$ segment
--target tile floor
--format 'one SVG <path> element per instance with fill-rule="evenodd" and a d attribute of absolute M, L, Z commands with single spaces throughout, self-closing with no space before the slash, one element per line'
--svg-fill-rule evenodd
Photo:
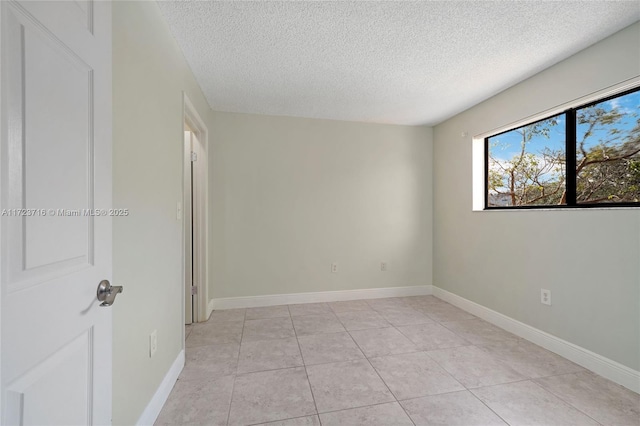
<path fill-rule="evenodd" d="M 307 426 L 498 425 L 640 425 L 640 396 L 590 372 L 563 358 L 513 335 L 432 296 L 409 297 L 215 311 L 208 322 L 187 326 L 186 365 L 157 421 L 156 425 L 265 425 Z"/>

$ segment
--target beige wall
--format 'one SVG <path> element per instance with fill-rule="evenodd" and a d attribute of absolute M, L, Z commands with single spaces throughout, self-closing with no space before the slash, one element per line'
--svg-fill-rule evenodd
<path fill-rule="evenodd" d="M 209 114 L 209 108 L 164 21 L 155 2 L 119 2 L 113 2 L 113 198 L 115 207 L 130 208 L 130 217 L 114 219 L 113 274 L 115 284 L 124 286 L 124 291 L 113 306 L 114 328 L 114 351 L 113 424 L 118 425 L 134 425 L 182 348 L 182 236 L 181 223 L 176 220 L 176 202 L 182 199 L 182 98 L 185 90 L 202 116 Z M 149 335 L 154 329 L 158 331 L 158 349 L 153 358 L 149 358 Z"/>
<path fill-rule="evenodd" d="M 432 186 L 431 182 L 432 154 L 431 129 L 427 128 L 215 112 L 209 127 L 212 143 L 210 154 L 210 208 L 212 223 L 210 237 L 212 242 L 209 296 L 215 298 L 405 286 L 430 285 L 432 277 Z M 339 263 L 339 273 L 330 273 L 331 262 Z M 381 261 L 389 262 L 388 272 L 380 272 Z"/>
<path fill-rule="evenodd" d="M 444 289 L 638 370 L 640 366 L 640 210 L 506 211 L 472 212 L 472 137 L 640 75 L 640 22 L 445 122 L 434 128 L 434 284 Z M 551 289 L 553 304 L 550 308 L 540 303 L 540 288 Z M 469 137 L 461 138 L 461 132 L 468 132 Z"/>

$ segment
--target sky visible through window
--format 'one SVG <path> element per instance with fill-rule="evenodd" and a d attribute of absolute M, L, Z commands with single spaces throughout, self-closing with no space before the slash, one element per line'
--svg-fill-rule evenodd
<path fill-rule="evenodd" d="M 640 92 L 636 91 L 632 93 L 577 110 L 576 159 L 577 185 L 576 202 L 582 203 L 640 202 Z"/>
<path fill-rule="evenodd" d="M 585 141 L 585 148 L 591 148 L 612 139 L 609 133 L 612 128 L 617 128 L 620 132 L 621 139 L 630 135 L 632 129 L 637 125 L 638 113 L 640 113 L 640 91 L 638 91 L 624 96 L 600 103 L 595 105 L 595 107 L 601 108 L 608 113 L 616 109 L 622 116 L 620 120 L 608 126 L 604 125 L 599 126 L 595 130 Z M 584 123 L 577 126 L 577 141 L 579 142 L 584 139 L 585 133 L 589 127 L 589 123 Z"/>
<path fill-rule="evenodd" d="M 618 129 L 628 134 L 636 124 L 637 117 L 632 116 L 640 112 L 640 92 L 635 92 L 625 96 L 601 103 L 596 105 L 608 112 L 615 108 L 626 116 L 617 125 Z M 546 147 L 565 150 L 565 123 L 564 114 L 557 118 L 557 125 L 552 127 L 548 138 L 543 136 L 534 136 L 527 144 L 527 152 L 541 154 Z M 522 136 L 515 130 L 490 138 L 490 143 L 496 143 L 491 148 L 493 158 L 500 161 L 510 161 L 515 155 L 520 153 Z M 608 128 L 599 127 L 585 142 L 585 147 L 589 149 L 608 137 Z M 577 139 L 581 142 L 589 125 L 585 123 L 577 125 Z"/>
<path fill-rule="evenodd" d="M 577 187 L 577 203 L 630 202 L 640 202 L 640 90 L 576 110 L 576 167 Z M 488 138 L 489 159 L 488 206 L 543 205 L 566 204 L 566 114 L 558 115 Z"/>
<path fill-rule="evenodd" d="M 540 135 L 532 137 L 530 141 L 526 143 L 526 152 L 542 155 L 545 148 L 550 148 L 554 150 L 565 150 L 565 119 L 563 115 L 557 117 L 557 124 L 549 127 L 550 131 L 548 137 Z M 505 162 L 511 161 L 516 155 L 520 154 L 521 150 L 522 136 L 516 129 L 509 132 L 490 138 L 491 153 L 493 158 L 498 161 Z"/>

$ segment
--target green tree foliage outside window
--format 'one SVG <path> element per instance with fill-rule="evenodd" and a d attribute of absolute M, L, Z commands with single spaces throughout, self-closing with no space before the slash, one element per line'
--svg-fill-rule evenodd
<path fill-rule="evenodd" d="M 579 108 L 490 137 L 486 139 L 487 159 L 487 207 L 500 207 L 609 204 L 640 205 L 640 90 Z M 567 144 L 575 144 L 575 158 L 567 158 Z M 567 167 L 575 173 L 575 179 L 567 180 Z M 567 123 L 574 123 L 575 128 L 570 129 Z M 567 193 L 576 194 L 568 199 Z M 567 185 L 574 185 L 568 192 Z"/>
<path fill-rule="evenodd" d="M 581 109 L 576 110 L 577 133 L 576 166 L 577 180 L 576 203 L 640 202 L 640 91 L 628 95 Z"/>

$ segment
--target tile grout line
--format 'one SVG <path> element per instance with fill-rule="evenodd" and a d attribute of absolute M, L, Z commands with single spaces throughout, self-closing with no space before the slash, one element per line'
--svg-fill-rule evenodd
<path fill-rule="evenodd" d="M 447 370 L 434 359 L 430 356 L 429 356 L 432 360 L 450 376 L 464 388 L 464 390 L 470 393 L 492 412 L 508 425 L 509 423 L 490 407 L 476 396 L 473 390 L 488 387 L 504 385 L 523 382 L 530 381 L 537 384 L 534 380 L 534 378 L 530 378 L 522 374 L 510 367 L 509 368 L 518 374 L 524 377 L 524 379 L 502 383 L 494 384 L 496 385 L 483 386 L 475 388 L 469 388 L 460 382 Z M 448 327 L 442 323 L 447 322 L 451 322 L 474 321 L 479 319 L 477 318 L 473 318 L 465 320 L 451 321 L 440 321 L 432 317 L 425 313 L 422 314 L 426 316 L 433 321 L 432 324 L 437 324 L 449 331 L 458 337 L 467 341 L 464 337 Z M 591 419 L 600 424 L 597 420 L 593 419 L 593 418 L 565 400 L 556 394 L 546 389 L 543 385 L 538 384 L 542 389 L 546 390 L 553 395 L 557 397 L 563 402 L 569 406 L 584 414 Z M 471 346 L 477 347 L 480 349 L 484 346 L 498 344 L 505 342 L 512 341 L 509 339 L 505 339 L 499 341 L 482 344 L 475 344 L 469 341 L 470 345 L 462 345 L 466 347 Z M 397 326 L 392 325 L 390 326 L 394 328 L 410 341 L 416 345 L 411 339 L 399 330 Z M 574 373 L 560 373 L 560 374 L 538 377 L 540 378 L 557 376 L 567 374 L 576 374 Z M 404 408 L 393 392 L 389 389 L 392 394 L 396 400 L 404 410 Z M 353 331 L 362 331 L 360 330 L 346 330 L 355 342 L 350 332 Z M 378 373 L 370 362 L 369 358 L 365 353 L 365 357 L 369 362 L 377 373 Z M 490 354 L 487 354 L 493 359 L 497 359 Z M 372 329 L 390 328 L 388 327 L 381 327 L 379 328 L 374 328 Z M 421 351 L 426 353 L 429 351 L 420 349 Z M 441 348 L 444 349 L 455 349 L 456 347 L 450 348 Z M 378 375 L 385 384 L 384 379 Z M 374 311 L 375 309 L 369 305 Z M 356 345 L 360 346 L 356 342 Z M 433 395 L 439 395 L 438 393 Z M 421 325 L 419 324 L 413 324 L 416 325 Z M 362 349 L 360 348 L 363 353 Z"/>
<path fill-rule="evenodd" d="M 464 388 L 464 391 L 456 391 L 459 392 L 467 392 L 471 394 L 475 398 L 483 405 L 486 407 L 501 420 L 507 425 L 511 424 L 504 419 L 483 401 L 474 393 L 472 389 L 480 389 L 478 388 L 468 388 L 465 384 L 461 382 L 443 366 L 426 351 L 425 352 L 429 358 L 430 358 L 441 368 L 448 374 L 457 382 Z M 525 380 L 521 380 L 514 382 L 507 382 L 512 383 L 524 382 L 530 379 Z M 507 383 L 501 383 L 492 386 L 499 386 Z M 480 386 L 483 387 L 489 387 L 487 386 Z"/>
<path fill-rule="evenodd" d="M 468 392 L 482 404 L 486 407 L 492 412 L 505 423 L 505 424 L 510 425 L 510 423 L 496 412 L 495 410 L 486 403 L 479 398 L 472 390 L 467 389 L 467 393 Z"/>
<path fill-rule="evenodd" d="M 229 400 L 229 405 L 226 423 L 227 426 L 229 425 L 231 409 L 232 408 L 233 398 L 235 391 L 235 385 L 238 375 L 238 371 L 240 355 L 241 350 L 245 324 L 246 322 L 246 310 L 245 308 L 243 319 L 243 324 L 241 334 L 240 343 L 238 349 L 238 353 L 236 367 L 236 373 L 234 376 L 230 401 Z"/>
<path fill-rule="evenodd" d="M 457 349 L 461 347 L 456 347 L 452 348 L 437 349 L 432 351 L 424 351 L 427 355 L 431 359 L 443 370 L 448 374 L 462 386 L 463 386 L 466 391 L 472 392 L 473 389 L 485 388 L 487 387 L 498 386 L 506 384 L 517 383 L 530 380 L 530 379 L 523 375 L 512 369 L 515 373 L 523 377 L 523 379 L 488 385 L 475 387 L 469 387 L 464 384 L 460 381 L 448 370 L 429 354 L 429 352 L 433 352 L 443 350 Z M 472 345 L 463 346 L 464 348 L 477 346 L 472 344 Z"/>
<path fill-rule="evenodd" d="M 388 384 L 384 380 L 373 364 L 371 362 L 369 358 L 367 358 L 367 360 L 372 367 L 376 373 L 387 387 L 396 400 L 396 402 L 400 407 L 403 411 L 407 417 L 411 421 L 414 426 L 416 426 L 415 422 L 404 407 L 400 402 L 397 396 L 391 390 Z M 399 332 L 399 330 L 395 329 Z"/>
<path fill-rule="evenodd" d="M 399 401 L 397 397 L 389 387 L 388 385 L 380 375 L 379 373 L 373 365 L 368 357 L 358 343 L 353 337 L 349 331 L 347 332 L 351 338 L 358 347 L 365 357 L 365 359 L 393 397 L 395 401 L 401 408 L 405 414 L 407 416 L 414 426 L 417 426 L 413 420 Z"/>
<path fill-rule="evenodd" d="M 393 393 L 380 374 L 375 368 L 369 359 L 367 359 L 367 360 L 372 367 L 376 373 L 387 387 L 396 400 L 396 402 L 398 405 L 403 411 L 407 417 L 412 423 L 415 426 L 416 426 L 416 424 L 412 417 L 409 414 L 405 408 L 400 402 L 396 395 Z"/>
<path fill-rule="evenodd" d="M 419 352 L 425 353 L 429 359 L 431 359 L 445 372 L 450 375 L 452 379 L 458 383 L 460 382 L 457 379 L 441 366 L 431 357 L 425 351 L 420 348 L 419 347 L 420 351 Z M 394 395 L 394 396 L 400 406 L 415 426 L 415 423 L 413 419 L 402 404 L 401 404 L 399 399 Z M 394 327 L 397 331 L 409 341 L 418 347 L 419 346 L 415 343 L 408 337 L 397 328 L 399 327 Z M 374 364 L 371 364 L 373 368 L 377 371 L 373 365 Z M 381 379 L 384 383 L 384 379 L 380 376 Z M 464 387 L 465 386 L 460 383 L 460 385 Z M 396 354 L 399 355 L 403 355 L 401 354 Z M 416 353 L 418 352 L 414 352 L 412 353 Z M 369 360 L 368 357 L 367 360 Z"/>
<path fill-rule="evenodd" d="M 466 391 L 470 393 L 504 422 L 509 425 L 509 423 L 492 408 L 478 397 L 473 391 L 474 390 L 518 383 L 529 381 L 537 385 L 555 396 L 566 404 L 595 421 L 597 424 L 602 424 L 572 404 L 566 401 L 558 395 L 548 390 L 543 386 L 534 381 L 536 378 L 527 377 L 510 367 L 508 367 L 512 370 L 525 378 L 520 380 L 506 382 L 472 388 L 470 388 L 458 381 L 465 389 Z M 430 358 L 457 381 L 457 379 L 436 360 L 427 353 L 430 351 L 425 351 Z M 537 378 L 551 377 L 569 374 L 577 374 L 575 373 L 561 373 L 561 374 L 539 377 Z M 474 346 L 482 350 L 482 345 L 472 344 L 465 347 Z M 492 354 L 486 353 L 493 359 L 496 359 Z M 448 330 L 457 335 L 454 330 Z M 454 348 L 443 348 L 446 349 L 456 349 Z M 497 344 L 502 342 L 493 342 Z M 463 337 L 458 335 L 459 337 L 463 338 Z M 447 327 L 443 325 L 443 327 Z"/>
<path fill-rule="evenodd" d="M 284 419 L 277 420 L 267 421 L 267 423 L 263 422 L 259 423 L 251 423 L 245 426 L 255 426 L 266 425 L 277 422 L 283 422 L 291 420 L 301 419 L 313 416 L 314 415 L 307 415 L 305 416 L 300 416 L 292 417 Z"/>
<path fill-rule="evenodd" d="M 386 402 L 376 403 L 372 404 L 359 406 L 341 409 L 323 412 L 320 414 L 330 414 L 339 412 L 365 408 L 383 405 L 396 403 L 402 407 L 399 401 L 390 401 Z M 408 414 L 407 415 L 414 425 L 415 426 L 415 424 Z"/>
<path fill-rule="evenodd" d="M 293 330 L 300 355 L 305 373 L 305 374 L 314 405 L 316 413 L 317 418 L 320 423 L 320 426 L 322 426 L 322 422 L 321 422 L 314 393 L 310 382 L 305 360 L 304 361 L 304 356 L 302 352 L 296 329 L 290 312 L 289 305 L 286 305 L 290 315 L 290 319 Z"/>
<path fill-rule="evenodd" d="M 543 385 L 539 383 L 535 382 L 535 379 L 530 379 L 532 383 L 533 383 L 538 386 L 545 391 L 548 392 L 553 395 L 559 399 L 564 403 L 573 408 L 579 412 L 590 418 L 598 424 L 601 425 L 603 424 L 597 420 L 590 415 L 563 398 L 562 396 L 554 392 L 550 389 L 548 389 Z M 577 374 L 575 373 L 566 373 L 569 374 Z M 549 377 L 555 377 L 553 376 L 546 376 Z M 540 377 L 543 378 L 545 377 Z"/>
<path fill-rule="evenodd" d="M 455 380 L 464 388 L 463 392 L 467 392 L 471 394 L 475 398 L 478 400 L 499 418 L 506 424 L 511 425 L 490 407 L 477 397 L 473 391 L 464 384 L 462 383 L 452 374 L 443 366 L 435 359 L 429 355 L 429 354 L 426 350 L 425 352 L 430 359 L 431 359 L 441 368 Z"/>
<path fill-rule="evenodd" d="M 444 395 L 448 395 L 456 393 L 464 392 L 468 392 L 469 390 L 465 388 L 465 389 L 456 390 L 439 393 L 419 396 L 401 399 L 398 401 L 399 403 L 416 400 L 420 399 L 427 398 Z"/>

